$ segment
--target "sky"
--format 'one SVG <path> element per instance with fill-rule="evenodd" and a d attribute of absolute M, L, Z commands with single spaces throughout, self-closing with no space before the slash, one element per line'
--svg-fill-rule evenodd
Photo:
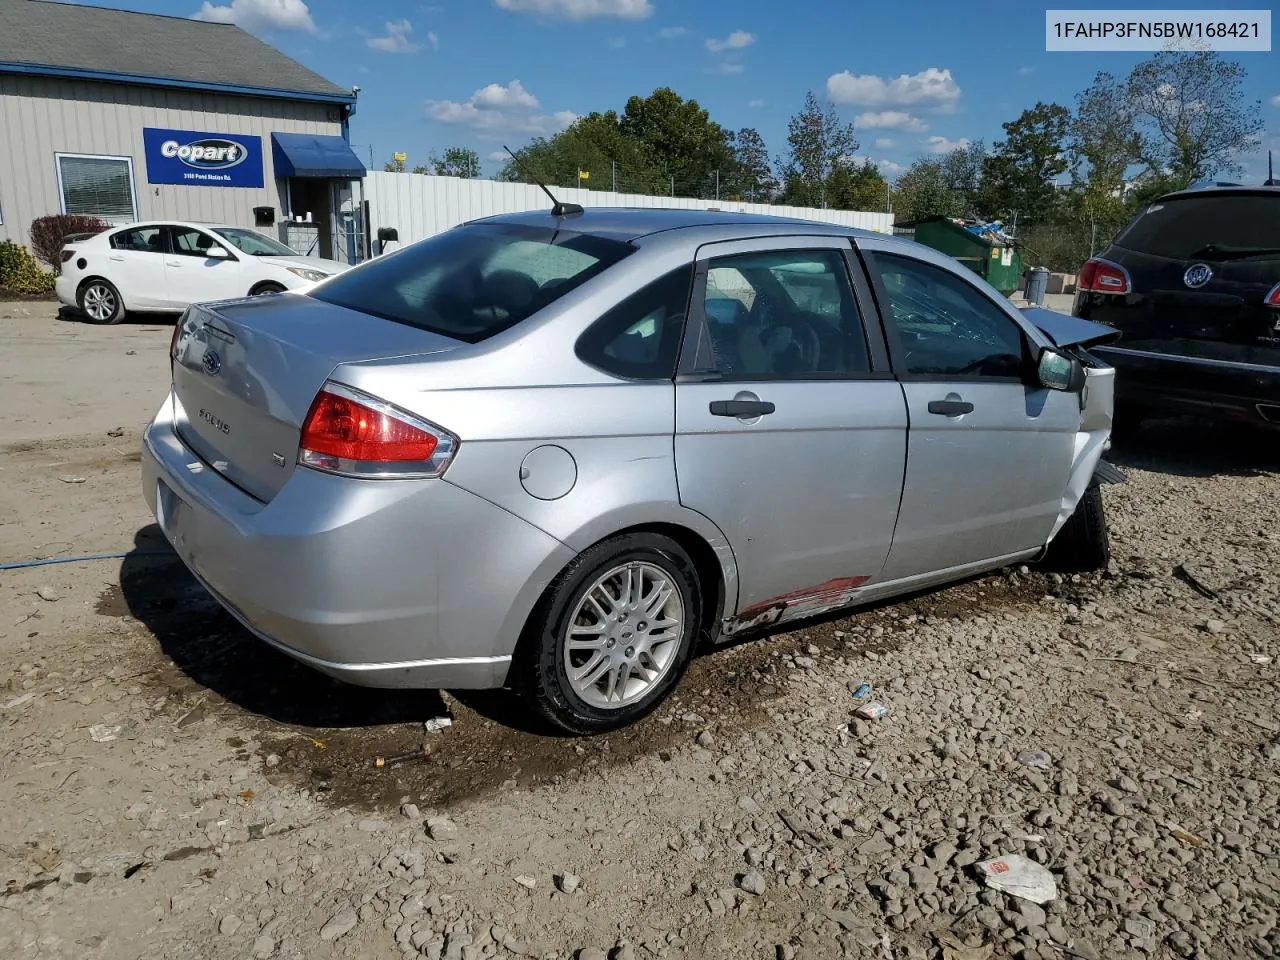
<path fill-rule="evenodd" d="M 352 120 L 351 140 L 363 159 L 378 169 L 397 150 L 407 154 L 410 168 L 450 145 L 476 149 L 486 176 L 500 169 L 503 142 L 515 149 L 535 135 L 552 135 L 586 112 L 622 109 L 628 97 L 666 86 L 699 102 L 722 127 L 758 129 L 774 157 L 785 151 L 788 118 L 801 108 L 807 91 L 833 103 L 843 119 L 854 123 L 861 157 L 870 157 L 890 179 L 919 157 L 982 138 L 989 145 L 1003 137 L 1001 125 L 1041 100 L 1071 106 L 1099 69 L 1123 76 L 1148 53 L 1045 53 L 1045 8 L 1020 2 L 991 5 L 950 2 L 873 3 L 868 0 L 721 0 L 438 0 L 429 4 L 411 0 L 93 0 L 97 5 L 236 23 L 342 87 L 360 86 L 357 115 Z M 1267 145 L 1280 157 L 1280 55 L 1276 52 L 1229 54 L 1248 70 L 1245 97 L 1261 101 L 1266 130 L 1262 151 L 1242 159 L 1248 180 L 1265 178 Z M 1130 0 L 1126 9 L 1168 8 Z"/>

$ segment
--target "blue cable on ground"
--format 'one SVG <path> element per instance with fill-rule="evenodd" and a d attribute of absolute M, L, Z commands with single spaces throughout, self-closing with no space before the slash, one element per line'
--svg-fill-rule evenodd
<path fill-rule="evenodd" d="M 50 558 L 35 560 L 0 563 L 0 571 L 19 569 L 56 564 L 109 559 L 121 559 L 131 556 L 151 556 L 172 555 L 172 551 L 166 550 L 134 550 L 125 551 Z"/>

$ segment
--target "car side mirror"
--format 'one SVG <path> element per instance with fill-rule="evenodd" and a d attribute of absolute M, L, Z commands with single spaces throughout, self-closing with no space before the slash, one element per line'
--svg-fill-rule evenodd
<path fill-rule="evenodd" d="M 214 245 L 205 250 L 206 257 L 214 259 L 228 259 L 230 256 L 230 252 L 223 247 Z"/>
<path fill-rule="evenodd" d="M 1072 392 L 1082 389 L 1086 379 L 1083 365 L 1077 359 L 1047 348 L 1042 350 L 1038 364 L 1038 378 L 1041 386 L 1049 389 Z"/>

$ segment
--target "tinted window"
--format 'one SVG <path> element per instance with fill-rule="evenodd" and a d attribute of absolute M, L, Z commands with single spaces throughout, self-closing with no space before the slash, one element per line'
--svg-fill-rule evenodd
<path fill-rule="evenodd" d="M 217 244 L 211 235 L 202 231 L 190 228 L 172 227 L 170 233 L 173 254 L 203 258 L 207 258 L 209 249 Z"/>
<path fill-rule="evenodd" d="M 165 253 L 164 239 L 161 226 L 145 226 L 122 231 L 112 235 L 110 239 L 111 246 L 117 249 L 144 252 Z"/>
<path fill-rule="evenodd" d="M 1020 378 L 1026 368 L 1027 346 L 1021 330 L 1005 311 L 971 284 L 947 270 L 913 259 L 876 253 L 872 259 L 880 274 L 890 307 L 890 318 L 907 373 L 922 376 L 1001 377 Z"/>
<path fill-rule="evenodd" d="M 1116 239 L 1116 245 L 1135 251 L 1178 260 L 1200 257 L 1211 259 L 1211 254 L 1202 250 L 1210 243 L 1225 251 L 1241 248 L 1280 248 L 1280 196 L 1250 195 L 1215 195 L 1193 196 L 1152 205 L 1135 219 Z"/>
<path fill-rule="evenodd" d="M 475 343 L 512 327 L 634 251 L 625 243 L 573 232 L 510 224 L 472 224 L 458 227 L 337 276 L 310 294 L 314 298 L 461 340 Z"/>
<path fill-rule="evenodd" d="M 614 307 L 593 324 L 579 340 L 577 352 L 583 360 L 610 373 L 630 379 L 670 379 L 674 374 L 692 280 L 692 265 L 676 270 L 649 284 Z"/>
<path fill-rule="evenodd" d="M 746 254 L 713 260 L 709 264 L 704 304 L 712 368 L 728 377 L 796 378 L 866 374 L 870 369 L 866 338 L 841 253 L 835 251 L 797 250 Z"/>

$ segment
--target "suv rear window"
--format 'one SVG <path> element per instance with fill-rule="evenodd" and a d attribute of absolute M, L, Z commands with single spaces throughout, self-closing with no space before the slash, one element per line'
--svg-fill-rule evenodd
<path fill-rule="evenodd" d="M 313 298 L 471 343 L 481 342 L 519 323 L 635 251 L 623 242 L 568 231 L 514 224 L 471 224 L 459 226 L 331 279 L 309 293 Z"/>
<path fill-rule="evenodd" d="M 1209 243 L 1222 250 L 1267 249 L 1280 247 L 1280 195 L 1238 194 L 1204 194 L 1154 204 L 1136 218 L 1115 240 L 1116 245 L 1138 252 L 1178 260 L 1210 255 L 1201 252 Z"/>

